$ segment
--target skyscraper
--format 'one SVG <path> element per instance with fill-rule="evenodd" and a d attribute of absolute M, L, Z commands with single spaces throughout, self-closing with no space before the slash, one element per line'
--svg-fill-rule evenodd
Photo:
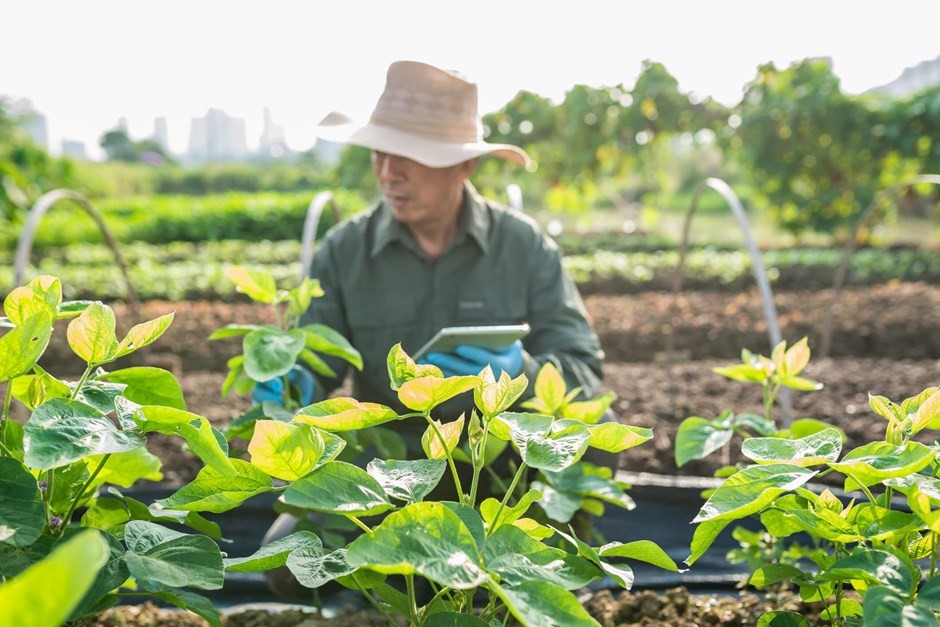
<path fill-rule="evenodd" d="M 210 108 L 205 117 L 192 119 L 187 157 L 193 161 L 220 161 L 243 158 L 247 155 L 246 133 L 244 120 L 231 117 L 222 110 Z"/>

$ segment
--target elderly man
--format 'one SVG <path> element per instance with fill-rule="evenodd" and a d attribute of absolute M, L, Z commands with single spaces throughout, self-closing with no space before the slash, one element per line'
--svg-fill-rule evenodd
<path fill-rule="evenodd" d="M 532 384 L 542 365 L 551 361 L 564 377 L 569 389 L 579 386 L 588 397 L 599 391 L 603 354 L 575 286 L 563 271 L 559 250 L 531 218 L 498 205 L 480 196 L 468 181 L 482 156 L 489 155 L 527 166 L 530 159 L 520 147 L 483 142 L 475 84 L 454 73 L 413 61 L 398 61 L 389 66 L 385 88 L 367 124 L 321 126 L 321 136 L 372 149 L 372 167 L 381 189 L 381 199 L 371 208 L 330 230 L 318 249 L 310 274 L 320 281 L 326 296 L 314 300 L 304 321 L 326 324 L 344 335 L 363 356 L 363 371 L 353 373 L 353 397 L 361 401 L 376 402 L 406 412 L 391 388 L 386 363 L 387 352 L 398 342 L 411 355 L 444 326 L 529 324 L 531 331 L 525 338 L 495 351 L 479 346 L 459 346 L 451 353 L 430 353 L 422 360 L 439 366 L 445 376 L 476 375 L 488 364 L 498 377 L 503 370 L 514 377 L 524 372 Z M 322 400 L 341 385 L 349 367 L 340 360 L 330 360 L 337 378 L 314 377 L 299 366 L 291 376 L 306 402 Z M 426 426 L 418 420 L 396 423 L 412 458 L 423 456 L 419 439 Z M 293 596 L 299 591 L 289 572 L 282 568 L 269 574 L 269 584 L 280 596 Z M 471 392 L 438 408 L 435 418 L 448 420 L 473 407 Z M 297 520 L 285 515 L 269 531 L 265 543 L 291 532 Z M 280 379 L 256 387 L 255 401 L 278 399 Z M 616 456 L 591 461 L 616 467 Z"/>

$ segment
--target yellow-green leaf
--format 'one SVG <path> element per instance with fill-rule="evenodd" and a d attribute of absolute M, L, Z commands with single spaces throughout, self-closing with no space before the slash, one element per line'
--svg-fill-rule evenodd
<path fill-rule="evenodd" d="M 324 450 L 324 442 L 317 430 L 305 425 L 295 425 L 272 420 L 258 420 L 255 424 L 254 432 L 248 447 L 252 464 L 271 476 L 288 481 L 294 481 L 306 475 L 315 468 Z"/>
<path fill-rule="evenodd" d="M 267 304 L 275 302 L 277 295 L 277 289 L 275 280 L 269 273 L 259 270 L 239 266 L 235 266 L 228 269 L 227 274 L 236 287 L 237 291 L 245 294 L 254 301 Z"/>
<path fill-rule="evenodd" d="M 357 430 L 368 428 L 398 419 L 398 415 L 395 411 L 384 405 L 373 403 L 361 402 L 353 398 L 343 397 L 338 397 L 316 403 L 300 410 L 294 417 L 292 422 L 313 426 L 331 432 Z"/>
<path fill-rule="evenodd" d="M 457 420 L 447 423 L 443 423 L 433 420 L 434 426 L 429 425 L 422 437 L 422 448 L 429 459 L 445 459 L 459 443 L 465 421 L 462 413 Z"/>
<path fill-rule="evenodd" d="M 477 386 L 480 380 L 478 376 L 461 376 L 445 378 L 441 378 L 434 376 L 425 376 L 407 381 L 399 388 L 398 393 L 399 400 L 407 407 L 416 411 L 427 412 L 442 403 L 464 392 L 471 390 Z"/>
<path fill-rule="evenodd" d="M 172 312 L 152 320 L 136 325 L 130 329 L 125 337 L 119 344 L 115 353 L 115 358 L 129 354 L 140 348 L 152 343 L 162 335 L 172 322 L 174 316 L 174 312 Z"/>
<path fill-rule="evenodd" d="M 68 325 L 67 336 L 69 344 L 77 355 L 89 364 L 99 364 L 112 360 L 118 345 L 115 333 L 116 322 L 113 310 L 99 301 L 95 301 Z"/>

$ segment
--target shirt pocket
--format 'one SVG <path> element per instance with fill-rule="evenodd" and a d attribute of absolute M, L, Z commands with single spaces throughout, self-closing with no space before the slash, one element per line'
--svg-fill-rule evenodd
<path fill-rule="evenodd" d="M 518 324 L 527 320 L 527 312 L 523 294 L 501 294 L 489 292 L 471 292 L 460 294 L 457 299 L 456 316 L 456 322 L 460 325 L 495 325 Z"/>

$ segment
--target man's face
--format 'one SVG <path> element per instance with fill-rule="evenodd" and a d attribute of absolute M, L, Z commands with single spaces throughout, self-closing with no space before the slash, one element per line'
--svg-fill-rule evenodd
<path fill-rule="evenodd" d="M 403 157 L 373 150 L 372 163 L 384 199 L 396 219 L 409 226 L 429 225 L 455 219 L 462 202 L 463 184 L 475 167 L 476 159 L 445 168 L 432 168 Z"/>

